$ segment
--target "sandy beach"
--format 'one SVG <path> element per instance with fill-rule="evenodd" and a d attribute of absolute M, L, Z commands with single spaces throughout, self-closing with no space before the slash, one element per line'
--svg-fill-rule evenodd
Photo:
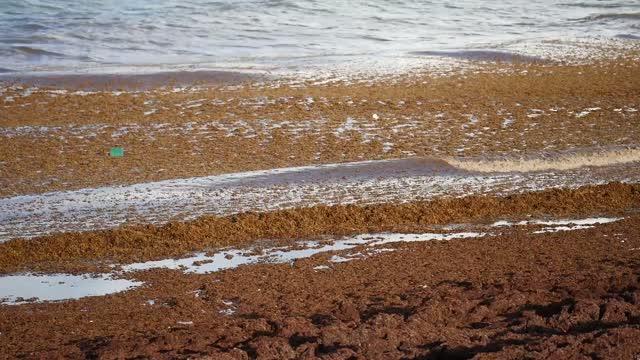
<path fill-rule="evenodd" d="M 0 168 L 5 175 L 0 180 L 0 195 L 4 196 L 124 184 L 304 165 L 415 157 L 532 156 L 576 150 L 596 150 L 613 146 L 636 146 L 640 137 L 638 123 L 640 73 L 636 55 L 632 52 L 627 58 L 588 65 L 490 64 L 467 73 L 434 78 L 426 74 L 379 80 L 364 79 L 326 84 L 251 83 L 214 87 L 167 88 L 137 92 L 115 91 L 60 90 L 6 87 L 2 94 Z M 113 146 L 122 146 L 127 155 L 119 159 L 108 158 L 108 149 Z"/>
<path fill-rule="evenodd" d="M 383 76 L 304 78 L 279 77 L 262 73 L 166 73 L 135 76 L 80 76 L 4 77 L 0 97 L 0 358 L 369 359 L 637 359 L 640 354 L 640 215 L 640 68 L 637 50 L 623 50 L 618 56 L 577 63 L 480 54 L 443 74 L 427 70 Z M 110 157 L 110 148 L 123 147 L 124 157 Z"/>
<path fill-rule="evenodd" d="M 444 358 L 585 358 L 596 354 L 604 358 L 632 358 L 638 353 L 639 319 L 637 250 L 640 246 L 637 215 L 630 215 L 621 220 L 582 230 L 535 234 L 531 227 L 500 230 L 500 235 L 460 240 L 396 243 L 366 257 L 337 262 L 326 254 L 282 264 L 261 264 L 208 274 L 185 274 L 178 270 L 148 270 L 131 275 L 146 285 L 118 294 L 69 301 L 2 307 L 1 342 L 5 357 L 47 358 L 68 357 L 118 358 L 131 357 L 171 358 L 396 358 L 409 357 Z"/>

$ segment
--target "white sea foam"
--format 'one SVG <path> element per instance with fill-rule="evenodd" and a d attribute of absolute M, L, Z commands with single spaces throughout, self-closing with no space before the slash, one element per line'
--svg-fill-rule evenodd
<path fill-rule="evenodd" d="M 557 187 L 570 188 L 613 181 L 640 182 L 640 167 L 620 165 L 597 168 L 581 168 L 559 171 L 510 173 L 470 173 L 427 160 L 422 161 L 407 159 L 321 165 L 247 172 L 195 178 L 177 179 L 123 186 L 107 187 L 0 198 L 0 242 L 17 237 L 30 237 L 65 231 L 82 231 L 111 228 L 133 222 L 161 224 L 171 220 L 191 220 L 203 215 L 228 215 L 250 211 L 264 211 L 320 205 L 351 204 L 368 204 L 425 200 L 441 197 L 456 197 L 474 194 L 511 194 Z"/>
<path fill-rule="evenodd" d="M 597 225 L 610 223 L 622 220 L 624 218 L 616 217 L 611 218 L 601 217 L 594 217 L 596 218 L 574 219 L 540 220 L 526 220 L 513 223 L 508 221 L 501 220 L 496 222 L 491 225 L 493 227 L 520 226 L 525 225 L 547 225 L 539 230 L 534 231 L 533 233 L 537 234 L 564 231 L 569 231 L 593 228 Z"/>
<path fill-rule="evenodd" d="M 525 220 L 517 222 L 512 222 L 503 220 L 494 222 L 491 226 L 494 227 L 510 226 L 535 225 L 540 225 L 563 226 L 575 225 L 586 226 L 600 224 L 604 224 L 618 221 L 624 219 L 619 217 L 608 218 L 604 217 L 593 217 L 595 218 L 573 219 L 566 219 L 544 220 Z"/>
<path fill-rule="evenodd" d="M 640 162 L 640 148 L 606 150 L 589 153 L 579 153 L 568 155 L 546 158 L 533 158 L 488 160 L 447 158 L 447 162 L 454 166 L 464 170 L 480 172 L 525 172 L 559 170 L 569 170 L 584 167 L 599 167 L 636 162 Z"/>

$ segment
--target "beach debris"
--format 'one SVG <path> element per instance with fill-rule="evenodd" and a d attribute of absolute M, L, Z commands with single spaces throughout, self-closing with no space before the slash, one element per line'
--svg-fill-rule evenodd
<path fill-rule="evenodd" d="M 119 158 L 124 156 L 124 149 L 121 147 L 112 147 L 109 152 L 109 156 L 115 158 Z"/>

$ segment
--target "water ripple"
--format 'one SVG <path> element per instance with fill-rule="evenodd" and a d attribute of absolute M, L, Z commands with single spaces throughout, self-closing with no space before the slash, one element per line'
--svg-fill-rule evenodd
<path fill-rule="evenodd" d="M 248 0 L 226 1 L 196 0 L 173 0 L 110 2 L 91 0 L 76 3 L 71 7 L 66 0 L 3 0 L 0 19 L 0 67 L 24 71 L 50 67 L 76 69 L 92 65 L 125 63 L 154 66 L 179 63 L 185 65 L 199 63 L 218 64 L 229 67 L 237 62 L 271 66 L 286 58 L 290 60 L 304 56 L 318 58 L 355 53 L 387 55 L 392 54 L 408 54 L 413 51 L 459 51 L 518 41 L 531 38 L 552 39 L 590 35 L 637 41 L 640 16 L 638 0 L 610 0 L 557 3 L 551 0 L 534 1 L 514 0 L 509 3 L 496 0 L 467 0 L 463 2 L 444 0 L 420 1 L 357 0 L 346 2 L 330 2 L 310 0 Z M 287 48 L 296 50 L 286 54 Z"/>

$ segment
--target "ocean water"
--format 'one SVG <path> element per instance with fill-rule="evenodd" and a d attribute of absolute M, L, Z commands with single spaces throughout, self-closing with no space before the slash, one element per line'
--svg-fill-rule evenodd
<path fill-rule="evenodd" d="M 499 49 L 510 43 L 569 37 L 598 37 L 640 40 L 640 0 L 634 0 L 535 1 L 527 0 L 439 0 L 427 1 L 377 0 L 340 1 L 334 0 L 236 0 L 230 1 L 190 0 L 87 0 L 83 1 L 51 0 L 0 0 L 0 72 L 83 71 L 110 68 L 144 69 L 169 67 L 196 68 L 257 69 L 295 68 L 304 64 L 323 61 L 348 62 L 370 57 L 393 57 L 432 52 L 483 49 Z"/>

